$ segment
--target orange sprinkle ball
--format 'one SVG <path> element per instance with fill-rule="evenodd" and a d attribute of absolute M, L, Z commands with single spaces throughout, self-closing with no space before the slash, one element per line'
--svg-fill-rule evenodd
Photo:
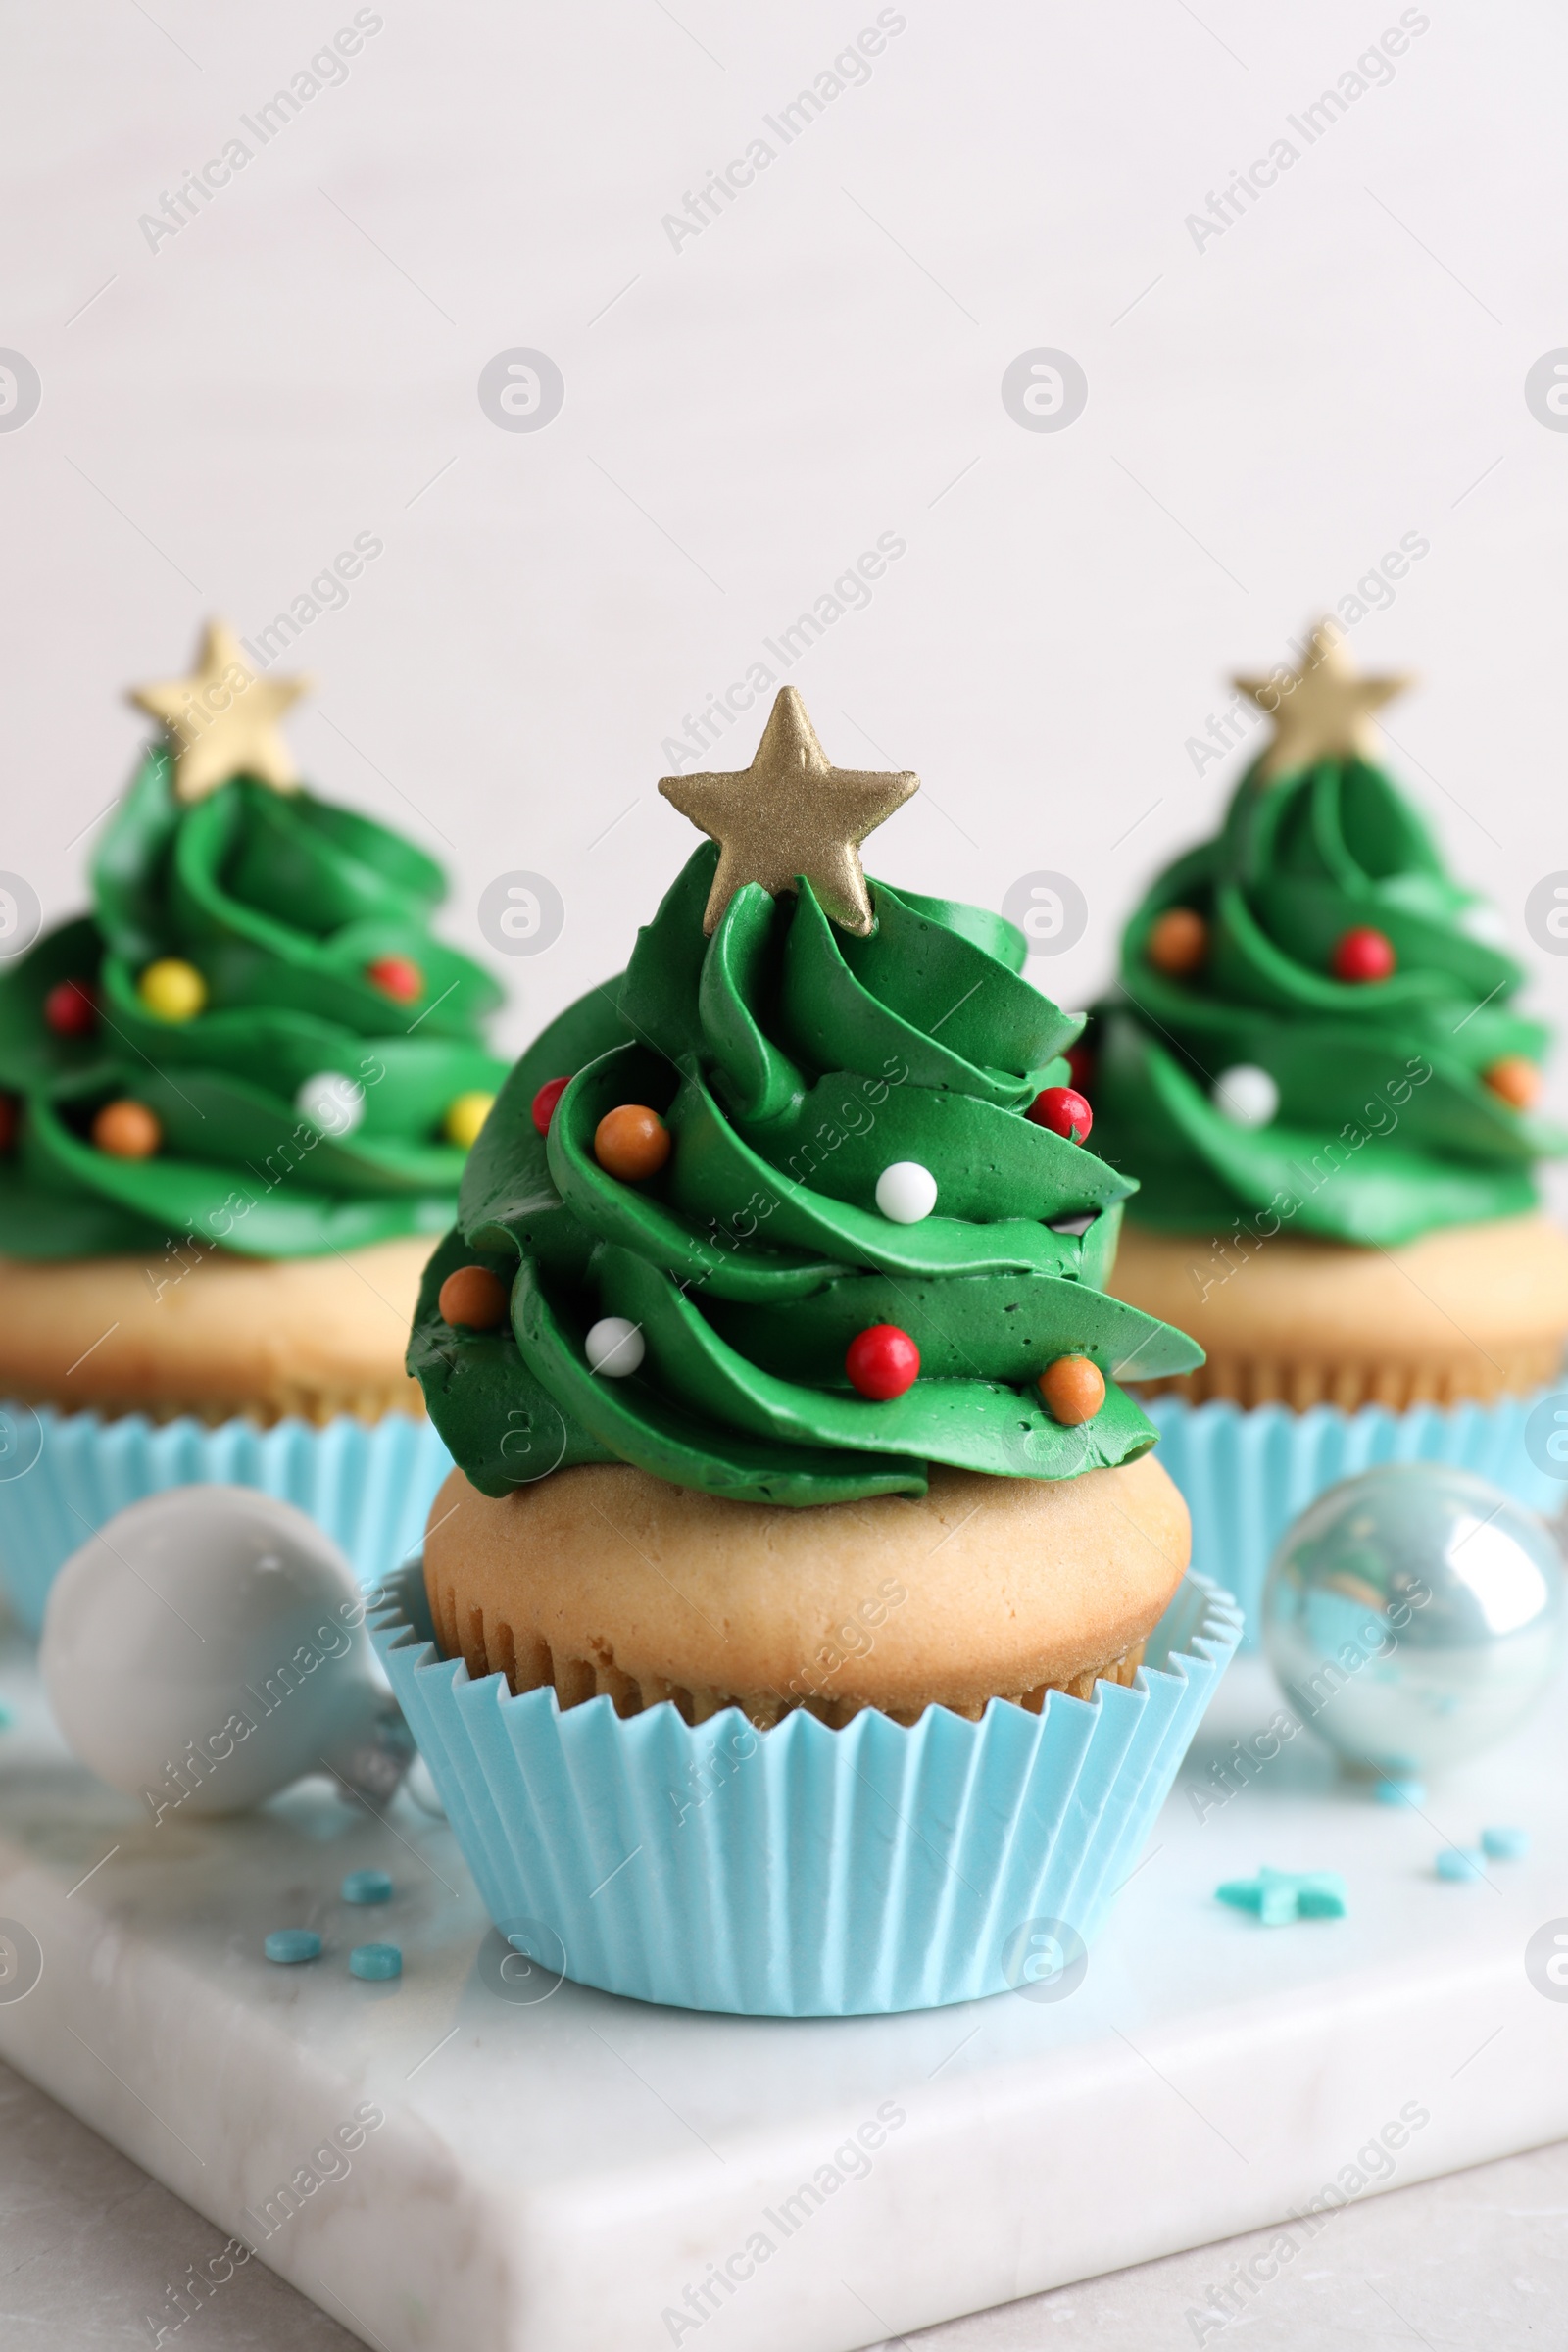
<path fill-rule="evenodd" d="M 1209 928 L 1203 917 L 1191 908 L 1177 906 L 1165 910 L 1152 926 L 1147 943 L 1148 959 L 1156 969 L 1170 976 L 1185 976 L 1197 971 L 1206 962 L 1209 950 Z"/>
<path fill-rule="evenodd" d="M 1039 1377 L 1038 1386 L 1047 1408 L 1055 1421 L 1067 1427 L 1077 1427 L 1095 1418 L 1103 1403 L 1106 1392 L 1104 1377 L 1091 1359 L 1078 1353 L 1058 1357 Z"/>
<path fill-rule="evenodd" d="M 163 1140 L 162 1126 L 154 1112 L 144 1104 L 131 1099 L 122 1099 L 104 1105 L 93 1119 L 90 1132 L 94 1145 L 108 1155 L 129 1159 L 143 1159 L 157 1153 Z"/>
<path fill-rule="evenodd" d="M 1544 1083 L 1541 1069 L 1524 1054 L 1509 1054 L 1498 1059 L 1484 1072 L 1484 1083 L 1501 1100 L 1517 1110 L 1530 1110 L 1539 1100 Z"/>
<path fill-rule="evenodd" d="M 603 1116 L 595 1130 L 594 1152 L 599 1164 L 611 1175 L 626 1182 L 639 1182 L 657 1173 L 667 1162 L 672 1145 L 669 1131 L 659 1114 L 644 1104 L 621 1104 Z"/>
<path fill-rule="evenodd" d="M 507 1320 L 509 1305 L 507 1290 L 497 1275 L 481 1265 L 472 1264 L 456 1269 L 445 1278 L 438 1295 L 438 1311 L 449 1326 L 461 1326 L 479 1331 L 494 1330 Z"/>

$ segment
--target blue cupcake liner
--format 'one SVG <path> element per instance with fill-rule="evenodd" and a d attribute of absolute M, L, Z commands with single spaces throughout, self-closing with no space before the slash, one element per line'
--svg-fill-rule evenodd
<path fill-rule="evenodd" d="M 1039 1716 L 997 1699 L 975 1723 L 933 1705 L 909 1728 L 868 1710 L 835 1731 L 802 1710 L 760 1733 L 734 1708 L 692 1728 L 668 1702 L 622 1720 L 605 1695 L 563 1711 L 549 1688 L 513 1697 L 499 1673 L 474 1682 L 462 1659 L 443 1660 L 435 1643 L 419 1567 L 394 1577 L 369 1622 L 377 1649 L 493 1922 L 545 1969 L 618 1994 L 690 2009 L 789 2016 L 881 2013 L 938 2006 L 1032 1984 L 1030 1930 L 1048 1931 L 1060 1951 L 1089 1941 L 1136 1861 L 1241 1631 L 1230 1595 L 1189 1575 L 1155 1631 L 1132 1688 L 1101 1683 L 1089 1702 L 1053 1690 Z"/>
<path fill-rule="evenodd" d="M 291 1418 L 265 1429 L 238 1416 L 213 1428 L 190 1416 L 157 1424 L 141 1415 L 111 1417 L 12 1404 L 0 1407 L 0 1583 L 24 1628 L 37 1635 L 54 1575 L 90 1534 L 124 1506 L 160 1491 L 192 1484 L 223 1483 L 255 1488 L 301 1507 L 342 1547 L 363 1584 L 373 1585 L 420 1544 L 430 1503 L 453 1462 L 433 1424 L 396 1411 L 369 1425 L 345 1414 L 318 1426 Z"/>
<path fill-rule="evenodd" d="M 1192 1566 L 1234 1593 L 1247 1621 L 1243 1649 L 1258 1645 L 1262 1587 L 1272 1552 L 1289 1524 L 1314 1497 L 1341 1480 L 1385 1462 L 1428 1461 L 1471 1470 L 1533 1509 L 1553 1517 L 1568 1497 L 1563 1482 L 1540 1470 L 1526 1449 L 1525 1431 L 1531 1412 L 1551 1390 L 1448 1407 L 1417 1406 L 1396 1411 L 1372 1404 L 1350 1413 L 1323 1404 L 1299 1413 L 1279 1402 L 1249 1408 L 1221 1399 L 1194 1405 L 1173 1393 L 1145 1400 L 1145 1409 L 1160 1429 L 1159 1460 L 1187 1500 L 1193 1519 Z"/>

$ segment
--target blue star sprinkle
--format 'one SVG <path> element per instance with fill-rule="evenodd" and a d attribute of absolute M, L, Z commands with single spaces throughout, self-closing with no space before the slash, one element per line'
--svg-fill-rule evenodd
<path fill-rule="evenodd" d="M 1263 1866 L 1255 1879 L 1227 1882 L 1215 1890 L 1217 1900 L 1254 1914 L 1265 1928 L 1291 1924 L 1300 1919 L 1344 1917 L 1348 1911 L 1348 1895 L 1344 1877 L 1333 1871 L 1295 1873 Z"/>

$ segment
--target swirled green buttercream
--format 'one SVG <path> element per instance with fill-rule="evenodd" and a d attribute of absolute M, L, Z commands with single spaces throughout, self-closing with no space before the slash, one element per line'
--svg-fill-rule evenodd
<path fill-rule="evenodd" d="M 1510 1008 L 1524 972 L 1494 941 L 1498 919 L 1486 903 L 1451 880 L 1424 824 L 1384 770 L 1348 757 L 1265 781 L 1254 767 L 1236 790 L 1220 836 L 1178 858 L 1156 881 L 1125 930 L 1119 989 L 1098 1010 L 1093 1033 L 1095 1142 L 1107 1158 L 1142 1178 L 1137 1220 L 1169 1229 L 1213 1233 L 1252 1216 L 1294 1218 L 1294 1229 L 1352 1244 L 1394 1246 L 1433 1229 L 1526 1211 L 1536 1200 L 1531 1162 L 1568 1148 L 1568 1139 L 1513 1106 L 1485 1077 L 1511 1056 L 1539 1061 L 1548 1033 Z M 1149 942 L 1159 916 L 1178 906 L 1201 915 L 1208 928 L 1207 961 L 1184 977 L 1153 968 Z M 1334 976 L 1335 948 L 1348 930 L 1381 931 L 1396 955 L 1391 977 L 1357 984 Z M 1279 1096 L 1274 1116 L 1253 1127 L 1229 1114 L 1220 1081 L 1238 1065 L 1266 1072 Z"/>
<path fill-rule="evenodd" d="M 1112 1376 L 1174 1374 L 1201 1360 L 1185 1336 L 1103 1294 L 1123 1200 L 1136 1187 L 1094 1155 L 1023 1116 L 1041 1088 L 1065 1079 L 1064 1052 L 1081 1027 L 1019 977 L 1027 943 L 1000 917 L 872 885 L 876 929 L 860 940 L 830 923 L 807 881 L 778 901 L 754 883 L 736 893 L 710 942 L 702 920 L 718 854 L 708 844 L 695 854 L 639 941 L 626 974 L 577 1002 L 539 1038 L 510 1076 L 464 1177 L 458 1225 L 428 1268 L 409 1358 L 440 1430 L 470 1480 L 491 1494 L 576 1462 L 621 1458 L 671 1482 L 742 1498 L 800 1505 L 923 1489 L 932 1460 L 1004 1476 L 1055 1479 L 1137 1458 L 1155 1431 Z M 635 1186 L 609 1176 L 593 1152 L 598 1121 L 616 1104 L 642 1102 L 665 1118 L 674 1148 L 659 1176 Z M 921 1377 L 899 1398 L 877 1403 L 855 1393 L 843 1369 L 850 1340 L 876 1323 L 898 1324 L 920 1348 Z M 436 1306 L 445 1274 L 472 1261 L 487 1264 L 511 1289 L 511 1327 L 497 1334 L 448 1328 Z M 1089 1354 L 1108 1377 L 1105 1403 L 1082 1428 L 1062 1428 L 1045 1411 L 1035 1380 L 1062 1353 Z M 938 1181 L 936 1211 L 917 1224 L 891 1223 L 875 1206 L 878 1176 L 902 1160 L 919 1161 Z M 613 1380 L 589 1368 L 585 1333 L 607 1314 L 637 1324 L 647 1352 L 633 1377 Z M 544 1139 L 530 1109 L 541 1084 L 571 1075 Z"/>
<path fill-rule="evenodd" d="M 479 1025 L 501 994 L 481 968 L 430 935 L 429 917 L 445 892 L 441 870 L 411 844 L 372 820 L 300 791 L 283 793 L 239 776 L 190 807 L 175 801 L 169 751 L 151 749 L 103 835 L 92 863 L 93 912 L 52 931 L 0 977 L 0 1090 L 18 1103 L 16 1144 L 0 1164 L 0 1254 L 59 1259 L 147 1249 L 183 1235 L 260 1257 L 311 1255 L 448 1226 L 466 1154 L 443 1136 L 444 1115 L 459 1096 L 494 1091 L 506 1069 L 479 1043 Z M 126 1097 L 154 1111 L 164 1140 L 150 1158 L 115 1158 L 91 1142 L 92 1117 L 108 1102 Z M 138 975 L 166 956 L 191 964 L 206 984 L 206 1008 L 183 1022 L 156 1018 L 138 992 Z M 358 1125 L 301 1111 L 300 1090 L 323 1075 L 352 1080 L 365 1098 Z M 85 1035 L 57 1035 L 44 1016 L 49 991 L 71 980 L 93 992 L 98 1013 Z M 368 973 L 390 956 L 417 966 L 418 995 L 397 1003 Z"/>

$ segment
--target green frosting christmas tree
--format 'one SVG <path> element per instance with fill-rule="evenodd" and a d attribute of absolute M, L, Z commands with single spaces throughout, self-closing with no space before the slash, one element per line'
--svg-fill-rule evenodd
<path fill-rule="evenodd" d="M 1107 1157 L 1143 1179 L 1137 1221 L 1194 1233 L 1292 1230 L 1359 1245 L 1396 1246 L 1430 1230 L 1528 1211 L 1537 1201 L 1532 1162 L 1568 1148 L 1568 1139 L 1531 1115 L 1549 1033 L 1511 1008 L 1524 971 L 1500 947 L 1495 909 L 1451 879 L 1424 823 L 1382 765 L 1372 713 L 1406 682 L 1356 675 L 1339 635 L 1328 623 L 1314 633 L 1300 670 L 1239 683 L 1274 715 L 1274 741 L 1237 786 L 1219 836 L 1181 857 L 1155 881 L 1125 931 L 1119 989 L 1098 1009 L 1090 1040 L 1098 1141 Z"/>
<path fill-rule="evenodd" d="M 51 931 L 0 977 L 0 1255 L 60 1259 L 153 1249 L 177 1236 L 259 1256 L 311 1255 L 447 1227 L 467 1151 L 505 1070 L 478 1036 L 501 992 L 479 966 L 430 935 L 430 917 L 446 891 L 441 869 L 394 831 L 302 790 L 274 722 L 300 686 L 251 675 L 229 631 L 214 626 L 195 676 L 136 696 L 166 726 L 112 814 L 92 859 L 93 911 Z"/>
<path fill-rule="evenodd" d="M 667 779 L 661 788 L 715 839 L 697 850 L 639 940 L 627 973 L 577 1002 L 540 1037 L 509 1077 L 464 1178 L 458 1223 L 428 1269 L 410 1356 L 436 1422 L 470 1480 L 491 1494 L 578 1462 L 621 1459 L 666 1480 L 742 1499 L 799 1505 L 923 1490 L 932 1461 L 1008 1477 L 1057 1479 L 1134 1460 L 1154 1443 L 1155 1431 L 1116 1379 L 1181 1373 L 1201 1360 L 1193 1342 L 1103 1294 L 1123 1202 L 1136 1186 L 1084 1147 L 1089 1108 L 1067 1085 L 1066 1051 L 1082 1027 L 1020 977 L 1027 942 L 1000 916 L 864 882 L 857 850 L 864 835 L 916 788 L 915 780 L 831 768 L 792 688 L 783 690 L 753 766 L 741 775 Z"/>

